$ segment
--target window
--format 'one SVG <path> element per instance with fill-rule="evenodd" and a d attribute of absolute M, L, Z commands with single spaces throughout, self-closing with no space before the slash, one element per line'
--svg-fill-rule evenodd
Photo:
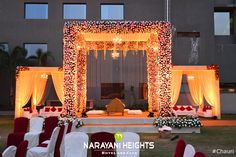
<path fill-rule="evenodd" d="M 122 4 L 102 4 L 101 7 L 101 19 L 104 20 L 123 20 L 124 18 L 124 5 Z"/>
<path fill-rule="evenodd" d="M 86 19 L 86 4 L 65 4 L 63 5 L 64 13 L 64 19 Z"/>
<path fill-rule="evenodd" d="M 26 43 L 25 45 L 24 43 L 24 47 L 27 51 L 27 57 L 31 56 L 35 56 L 37 51 L 40 49 L 44 52 L 46 52 L 48 48 L 47 49 L 47 44 L 30 44 Z"/>
<path fill-rule="evenodd" d="M 124 99 L 124 83 L 101 83 L 101 99 L 113 99 L 115 98 Z"/>
<path fill-rule="evenodd" d="M 7 52 L 9 51 L 9 47 L 7 43 L 0 43 L 0 50 Z"/>
<path fill-rule="evenodd" d="M 48 19 L 48 4 L 39 4 L 25 3 L 25 19 Z"/>
<path fill-rule="evenodd" d="M 214 25 L 215 35 L 231 35 L 233 32 L 233 20 L 232 15 L 230 11 L 215 11 L 214 14 Z"/>

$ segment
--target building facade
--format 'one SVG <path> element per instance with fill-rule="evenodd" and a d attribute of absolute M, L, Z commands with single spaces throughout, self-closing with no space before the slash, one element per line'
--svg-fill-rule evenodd
<path fill-rule="evenodd" d="M 220 81 L 224 83 L 229 83 L 236 82 L 236 73 L 233 71 L 236 66 L 236 40 L 235 36 L 236 28 L 234 21 L 236 21 L 236 2 L 232 0 L 140 0 L 56 0 L 52 1 L 46 0 L 41 1 L 37 0 L 0 0 L 0 44 L 5 46 L 8 50 L 18 45 L 24 47 L 33 55 L 36 48 L 51 51 L 56 60 L 49 63 L 50 66 L 62 66 L 63 62 L 63 26 L 66 21 L 71 20 L 108 20 L 155 21 L 162 21 L 169 20 L 173 25 L 173 58 L 172 60 L 174 65 L 203 65 L 218 64 L 220 67 Z M 146 71 L 141 69 L 145 69 L 145 58 L 141 54 L 136 55 L 136 59 L 127 58 L 126 65 L 124 59 L 113 60 L 108 56 L 107 60 L 103 62 L 101 53 L 96 59 L 90 54 L 88 57 L 88 86 L 90 89 L 88 95 L 94 96 L 96 92 L 98 100 L 101 94 L 99 92 L 101 83 L 124 82 L 126 81 L 125 86 L 129 87 L 134 85 L 138 89 L 139 84 L 146 82 Z M 2 104 L 8 101 L 4 91 L 0 93 Z M 1 76 L 1 82 L 3 89 L 8 88 L 3 82 L 8 80 Z M 118 5 L 122 8 L 109 8 L 109 5 L 114 6 Z M 77 13 L 76 7 L 82 10 Z M 133 55 L 137 54 L 133 51 Z M 127 72 L 123 72 L 125 68 Z M 131 74 L 136 70 L 135 74 Z M 111 13 L 116 12 L 114 15 Z M 98 90 L 92 90 L 94 88 Z"/>

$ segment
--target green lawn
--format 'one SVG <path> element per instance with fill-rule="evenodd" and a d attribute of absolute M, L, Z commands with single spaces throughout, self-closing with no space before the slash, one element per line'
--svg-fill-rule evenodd
<path fill-rule="evenodd" d="M 227 157 L 231 157 L 236 156 L 236 154 L 232 155 L 217 155 L 212 153 L 213 148 L 214 149 L 235 149 L 236 151 L 236 127 L 203 127 L 201 130 L 201 134 L 179 134 L 180 138 L 183 138 L 186 142 L 191 144 L 195 147 L 196 151 L 201 151 L 206 153 L 207 157 L 222 157 L 226 156 Z M 177 140 L 173 141 L 160 139 L 158 138 L 158 134 L 140 134 L 141 140 L 142 141 L 144 142 L 151 141 L 155 142 L 155 149 L 151 150 L 149 150 L 141 151 L 141 157 L 171 157 L 174 153 Z M 0 116 L 0 151 L 1 153 L 4 149 L 6 145 L 6 139 L 9 132 L 12 131 L 13 121 L 13 117 L 7 116 Z"/>

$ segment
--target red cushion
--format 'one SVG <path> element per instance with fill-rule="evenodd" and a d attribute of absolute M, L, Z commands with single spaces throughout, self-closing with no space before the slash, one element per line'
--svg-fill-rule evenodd
<path fill-rule="evenodd" d="M 173 108 L 176 112 L 179 108 L 177 106 L 174 106 Z"/>
<path fill-rule="evenodd" d="M 187 109 L 189 111 L 193 110 L 193 108 L 189 106 L 185 109 Z"/>
<path fill-rule="evenodd" d="M 24 108 L 24 111 L 27 111 L 31 110 L 27 107 L 28 108 Z"/>
<path fill-rule="evenodd" d="M 110 133 L 106 132 L 97 132 L 99 133 L 95 133 L 91 135 L 91 141 L 92 143 L 99 142 L 99 143 L 104 142 L 109 142 L 114 143 L 115 141 L 114 135 Z M 116 155 L 112 154 L 102 154 L 102 152 L 114 152 L 115 150 L 111 148 L 109 149 L 98 149 L 96 148 L 91 150 L 92 157 L 113 157 Z"/>
<path fill-rule="evenodd" d="M 184 140 L 180 139 L 177 144 L 176 147 L 175 153 L 174 157 L 183 157 L 184 152 L 185 148 L 186 145 Z"/>
<path fill-rule="evenodd" d="M 39 137 L 39 143 L 41 144 L 43 142 L 47 140 L 51 140 L 50 139 L 52 133 L 46 133 L 44 132 L 40 134 Z"/>
<path fill-rule="evenodd" d="M 51 109 L 52 112 L 55 112 L 56 110 L 55 106 L 54 108 L 53 106 Z"/>
<path fill-rule="evenodd" d="M 181 106 L 179 109 L 182 111 L 186 110 L 185 109 L 185 107 Z"/>
<path fill-rule="evenodd" d="M 54 129 L 54 128 L 58 126 L 58 117 L 53 116 L 51 117 L 47 117 L 45 120 L 45 132 L 49 132 L 52 133 Z"/>
<path fill-rule="evenodd" d="M 45 107 L 44 111 L 47 112 L 51 111 L 50 110 L 50 107 Z"/>
<path fill-rule="evenodd" d="M 49 117 L 45 118 L 45 121 L 44 132 L 40 134 L 39 139 L 39 143 L 40 143 L 46 140 L 49 140 L 54 129 L 54 128 L 58 126 L 58 117 L 52 116 L 53 117 Z"/>
<path fill-rule="evenodd" d="M 205 157 L 207 156 L 203 153 L 201 152 L 196 152 L 194 156 L 195 157 Z"/>
<path fill-rule="evenodd" d="M 19 132 L 27 132 L 28 125 L 29 121 L 29 119 L 25 117 L 18 117 L 20 118 L 16 118 L 14 121 L 14 133 Z"/>
<path fill-rule="evenodd" d="M 58 112 L 61 112 L 62 111 L 62 107 L 59 107 L 58 110 Z"/>
<path fill-rule="evenodd" d="M 49 145 L 45 143 L 42 143 L 37 146 L 38 147 L 47 147 Z"/>
<path fill-rule="evenodd" d="M 16 151 L 16 153 L 15 157 L 26 157 L 27 149 L 28 145 L 28 141 L 24 141 L 20 143 Z"/>
<path fill-rule="evenodd" d="M 20 132 L 22 133 L 19 132 L 17 133 L 11 133 L 8 135 L 7 142 L 7 146 L 9 146 L 13 145 L 17 147 L 19 146 L 19 145 L 24 139 L 25 132 Z"/>

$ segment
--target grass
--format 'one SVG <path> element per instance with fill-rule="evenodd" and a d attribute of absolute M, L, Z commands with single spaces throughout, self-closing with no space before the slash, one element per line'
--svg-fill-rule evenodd
<path fill-rule="evenodd" d="M 223 156 L 232 157 L 236 155 L 234 154 L 228 155 L 217 155 L 212 153 L 213 149 L 236 149 L 236 139 L 235 141 L 236 133 L 236 127 L 203 127 L 200 134 L 179 134 L 180 138 L 184 139 L 187 143 L 191 144 L 195 147 L 196 151 L 201 151 L 205 153 L 206 153 L 207 157 L 225 157 Z M 141 157 L 172 157 L 175 150 L 176 144 L 178 140 L 171 141 L 169 140 L 159 139 L 158 134 L 146 134 L 142 133 L 144 134 L 140 134 L 140 137 L 142 142 L 146 142 L 150 141 L 155 142 L 155 149 L 151 150 L 141 150 Z M 6 145 L 6 141 L 8 133 L 12 131 L 13 123 L 13 117 L 9 116 L 0 116 L 0 152 L 1 152 L 5 149 Z M 223 118 L 233 118 L 230 116 L 226 116 Z"/>

